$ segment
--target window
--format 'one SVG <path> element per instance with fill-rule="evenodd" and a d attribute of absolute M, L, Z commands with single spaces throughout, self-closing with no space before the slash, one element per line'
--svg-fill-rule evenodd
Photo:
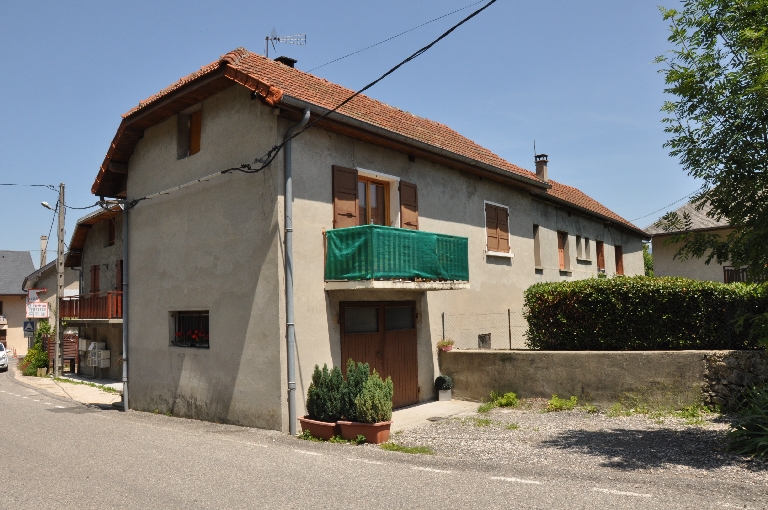
<path fill-rule="evenodd" d="M 90 269 L 90 293 L 98 293 L 100 290 L 100 265 L 92 265 Z"/>
<path fill-rule="evenodd" d="M 616 274 L 620 275 L 624 275 L 623 260 L 623 250 L 622 246 L 617 245 L 614 249 L 615 250 L 615 254 Z"/>
<path fill-rule="evenodd" d="M 578 260 L 583 258 L 583 250 L 582 239 L 580 235 L 576 235 L 576 252 Z"/>
<path fill-rule="evenodd" d="M 112 246 L 115 244 L 115 239 L 116 235 L 115 228 L 115 222 L 114 218 L 112 218 L 105 220 L 107 224 L 105 232 L 105 247 Z"/>
<path fill-rule="evenodd" d="M 123 260 L 117 260 L 115 266 L 115 288 L 118 292 L 123 290 Z"/>
<path fill-rule="evenodd" d="M 333 190 L 334 228 L 343 228 L 368 224 L 391 225 L 390 210 L 390 195 L 391 183 L 359 175 L 357 169 L 333 166 Z M 399 181 L 400 209 L 400 227 L 409 229 L 418 230 L 418 194 L 416 185 L 403 181 Z"/>
<path fill-rule="evenodd" d="M 171 344 L 175 346 L 209 349 L 209 311 L 179 311 L 172 313 L 174 329 Z"/>
<path fill-rule="evenodd" d="M 6 347 L 7 347 L 7 330 L 0 330 L 0 343 Z"/>
<path fill-rule="evenodd" d="M 605 270 L 604 247 L 604 241 L 596 241 L 597 263 L 597 267 L 599 271 L 604 272 Z"/>
<path fill-rule="evenodd" d="M 4 315 L 3 314 L 3 303 L 4 302 L 0 301 L 0 316 Z"/>
<path fill-rule="evenodd" d="M 344 314 L 345 334 L 354 334 L 375 333 L 379 331 L 379 309 L 376 307 L 350 307 L 345 309 Z"/>
<path fill-rule="evenodd" d="M 540 236 L 539 232 L 540 228 L 539 225 L 533 224 L 534 248 L 534 259 L 535 267 L 538 268 L 542 267 L 541 258 L 541 249 Z"/>
<path fill-rule="evenodd" d="M 590 239 L 588 238 L 584 238 L 584 258 L 587 260 L 591 260 L 591 254 Z"/>
<path fill-rule="evenodd" d="M 570 258 L 569 249 L 568 236 L 567 232 L 558 232 L 558 246 L 559 268 L 562 271 L 568 271 L 570 268 Z"/>
<path fill-rule="evenodd" d="M 201 143 L 202 111 L 199 106 L 196 111 L 187 114 L 183 113 L 179 113 L 178 118 L 177 156 L 179 160 L 200 152 Z"/>
<path fill-rule="evenodd" d="M 488 252 L 505 253 L 510 253 L 509 234 L 509 216 L 507 207 L 485 202 L 485 214 L 487 241 L 486 249 Z"/>
<path fill-rule="evenodd" d="M 358 177 L 358 189 L 357 193 L 358 199 L 358 225 L 376 224 L 377 225 L 389 225 L 388 216 L 389 209 L 388 205 L 389 201 L 389 184 L 385 182 L 375 180 L 362 177 Z"/>

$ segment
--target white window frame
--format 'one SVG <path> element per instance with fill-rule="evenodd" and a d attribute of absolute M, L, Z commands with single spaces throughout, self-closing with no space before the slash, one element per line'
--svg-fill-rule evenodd
<path fill-rule="evenodd" d="M 509 214 L 510 210 L 509 206 L 502 204 L 486 200 L 484 200 L 483 207 L 483 217 L 484 215 L 483 229 L 485 240 L 485 255 L 489 256 L 507 258 L 514 258 L 514 254 L 512 251 L 512 239 L 510 226 L 511 214 Z M 509 241 L 509 252 L 489 251 L 487 243 L 488 236 L 487 233 L 487 222 L 486 205 L 489 204 L 498 207 L 503 208 L 507 210 L 507 217 Z"/>

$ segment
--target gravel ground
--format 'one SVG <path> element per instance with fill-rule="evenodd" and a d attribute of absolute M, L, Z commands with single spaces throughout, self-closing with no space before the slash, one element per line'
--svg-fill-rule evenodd
<path fill-rule="evenodd" d="M 538 466 L 563 465 L 592 470 L 603 469 L 650 473 L 683 473 L 689 476 L 711 477 L 764 486 L 768 483 L 768 462 L 754 460 L 725 452 L 728 416 L 705 414 L 695 425 L 688 420 L 666 416 L 653 418 L 640 414 L 616 417 L 579 410 L 555 412 L 543 412 L 546 400 L 526 400 L 521 408 L 512 409 L 496 408 L 489 412 L 438 421 L 426 426 L 395 433 L 391 441 L 408 446 L 429 446 L 440 456 L 491 463 Z"/>

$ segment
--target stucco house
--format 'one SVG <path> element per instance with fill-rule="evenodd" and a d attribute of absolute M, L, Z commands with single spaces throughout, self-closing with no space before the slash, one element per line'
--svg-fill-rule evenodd
<path fill-rule="evenodd" d="M 522 307 L 524 290 L 534 282 L 568 280 L 607 274 L 643 274 L 642 241 L 648 234 L 576 189 L 548 178 L 548 157 L 537 156 L 535 173 L 513 164 L 441 124 L 360 95 L 292 140 L 290 166 L 284 150 L 261 172 L 249 174 L 247 166 L 284 140 L 287 130 L 299 122 L 308 108 L 313 121 L 351 95 L 353 91 L 294 68 L 292 58 L 270 59 L 238 48 L 153 96 L 125 114 L 92 187 L 94 195 L 128 200 L 126 220 L 129 347 L 130 408 L 289 431 L 289 359 L 286 338 L 296 328 L 296 397 L 300 416 L 314 364 L 344 367 L 348 357 L 367 362 L 394 380 L 396 407 L 433 399 L 441 313 L 449 309 L 478 314 Z M 295 317 L 289 322 L 291 301 L 286 299 L 286 253 L 292 252 Z M 293 212 L 285 221 L 286 165 L 292 169 Z M 284 244 L 286 233 L 292 235 L 292 247 Z"/>
<path fill-rule="evenodd" d="M 34 270 L 34 265 L 29 251 L 20 251 L 0 250 L 0 342 L 10 351 L 22 356 L 26 354 L 28 347 L 28 340 L 24 337 L 23 324 L 26 319 L 26 300 L 27 294 L 22 288 L 23 278 Z"/>
<path fill-rule="evenodd" d="M 79 275 L 79 292 L 74 295 L 64 296 L 61 301 L 61 316 L 69 329 L 76 329 L 80 356 L 79 373 L 89 376 L 119 380 L 122 372 L 120 361 L 123 354 L 122 330 L 123 320 L 123 268 L 122 213 L 118 205 L 105 209 L 100 209 L 78 219 L 69 243 L 69 249 L 64 262 L 65 270 L 77 271 Z M 87 362 L 87 349 L 91 342 L 104 343 L 104 360 L 90 367 Z"/>
<path fill-rule="evenodd" d="M 651 235 L 652 254 L 655 276 L 675 276 L 724 283 L 747 281 L 747 272 L 746 268 L 735 269 L 730 263 L 720 264 L 713 260 L 709 265 L 705 263 L 706 258 L 690 258 L 686 260 L 674 257 L 680 247 L 678 243 L 669 242 L 672 237 L 683 232 L 684 217 L 690 219 L 685 231 L 711 233 L 725 238 L 732 230 L 727 219 L 723 218 L 718 220 L 707 215 L 712 207 L 705 205 L 701 210 L 697 210 L 695 205 L 689 202 L 674 211 L 680 223 L 680 228 L 666 230 L 663 226 L 663 218 L 658 220 L 644 230 Z"/>

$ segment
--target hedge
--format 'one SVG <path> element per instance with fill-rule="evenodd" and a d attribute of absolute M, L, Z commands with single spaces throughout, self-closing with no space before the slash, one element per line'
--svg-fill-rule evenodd
<path fill-rule="evenodd" d="M 529 348 L 544 350 L 614 350 L 759 349 L 763 334 L 749 325 L 759 323 L 761 314 L 768 314 L 768 284 L 724 284 L 679 278 L 659 278 L 636 276 L 535 284 L 526 290 L 524 315 L 528 323 L 526 342 Z"/>

